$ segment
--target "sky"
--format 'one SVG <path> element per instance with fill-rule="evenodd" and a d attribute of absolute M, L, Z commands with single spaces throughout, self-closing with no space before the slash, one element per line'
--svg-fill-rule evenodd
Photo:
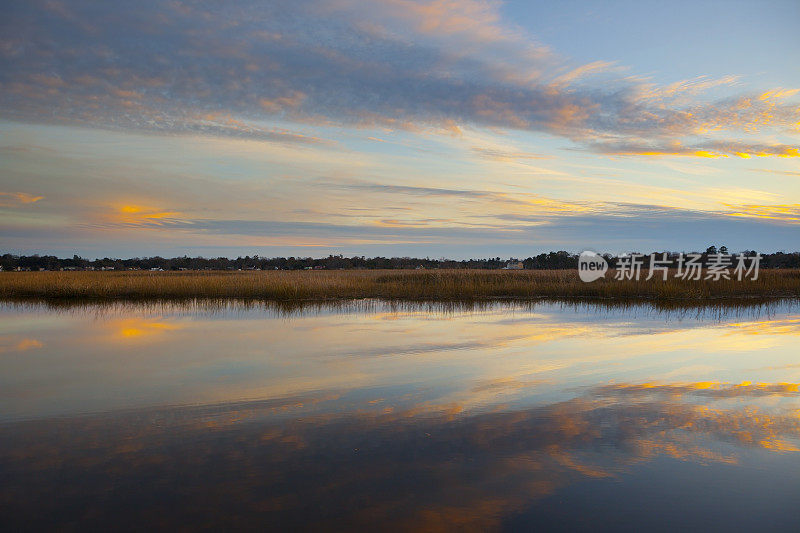
<path fill-rule="evenodd" d="M 611 252 L 703 250 L 710 245 L 767 252 L 800 249 L 800 3 L 795 1 L 727 2 L 554 2 L 453 0 L 284 0 L 103 2 L 84 0 L 0 1 L 0 252 L 94 257 L 175 256 L 312 256 L 525 257 L 552 250 Z"/>

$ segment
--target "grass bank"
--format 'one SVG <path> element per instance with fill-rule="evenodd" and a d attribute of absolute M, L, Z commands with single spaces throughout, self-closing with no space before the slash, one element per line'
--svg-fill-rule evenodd
<path fill-rule="evenodd" d="M 397 300 L 473 300 L 507 298 L 522 299 L 547 298 L 653 299 L 792 298 L 800 298 L 800 270 L 763 270 L 757 281 L 711 280 L 692 281 L 679 279 L 640 281 L 617 281 L 608 277 L 588 284 L 579 280 L 576 270 L 535 270 L 513 271 L 491 270 L 378 270 L 348 271 L 207 271 L 161 272 L 140 271 L 116 272 L 0 272 L 0 299 L 9 300 L 41 299 L 46 300 L 88 299 L 93 300 L 129 299 L 213 299 L 228 298 L 284 301 L 375 298 Z"/>

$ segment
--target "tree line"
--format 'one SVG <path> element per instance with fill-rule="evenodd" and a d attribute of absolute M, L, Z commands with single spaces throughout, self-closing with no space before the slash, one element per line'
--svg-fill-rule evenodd
<path fill-rule="evenodd" d="M 71 258 L 61 258 L 50 255 L 21 255 L 5 254 L 0 257 L 0 266 L 4 270 L 160 270 L 168 271 L 181 270 L 236 270 L 373 269 L 498 269 L 521 262 L 525 269 L 576 269 L 578 264 L 578 254 L 561 251 L 540 254 L 523 259 L 498 257 L 492 258 L 459 260 L 403 257 L 376 257 L 332 255 L 322 258 L 245 256 L 234 259 L 226 258 L 183 257 L 165 258 L 160 256 L 124 259 L 108 258 L 91 260 L 75 255 Z M 762 255 L 761 268 L 800 268 L 800 252 L 778 252 Z M 711 246 L 701 253 L 703 263 L 707 263 L 709 254 L 728 253 L 727 248 Z M 677 266 L 678 253 L 674 252 L 656 252 L 660 258 L 665 254 Z M 610 255 L 604 255 L 612 269 L 616 264 L 617 258 Z M 756 251 L 745 251 L 746 255 L 754 256 Z"/>

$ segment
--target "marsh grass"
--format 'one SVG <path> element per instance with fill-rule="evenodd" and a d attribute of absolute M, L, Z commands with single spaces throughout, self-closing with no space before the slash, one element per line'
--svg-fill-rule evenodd
<path fill-rule="evenodd" d="M 800 270 L 762 270 L 757 281 L 667 279 L 615 281 L 611 272 L 604 279 L 584 284 L 573 270 L 533 270 L 513 271 L 491 270 L 348 270 L 344 271 L 202 271 L 168 272 L 133 271 L 125 272 L 0 272 L 0 299 L 7 300 L 146 300 L 227 299 L 288 301 L 373 298 L 393 300 L 458 301 L 493 299 L 606 299 L 707 300 L 726 298 L 800 298 Z"/>

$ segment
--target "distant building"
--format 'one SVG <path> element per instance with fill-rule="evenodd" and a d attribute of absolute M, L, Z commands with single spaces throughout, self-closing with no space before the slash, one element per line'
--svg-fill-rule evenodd
<path fill-rule="evenodd" d="M 523 262 L 519 261 L 509 261 L 503 269 L 510 270 L 520 270 L 524 268 Z"/>

